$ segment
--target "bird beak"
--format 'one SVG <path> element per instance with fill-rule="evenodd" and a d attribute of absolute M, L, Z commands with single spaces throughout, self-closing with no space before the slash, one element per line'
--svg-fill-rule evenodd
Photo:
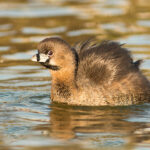
<path fill-rule="evenodd" d="M 42 53 L 41 54 L 37 54 L 32 57 L 31 60 L 31 61 L 38 62 L 46 62 L 49 58 L 49 56 Z"/>

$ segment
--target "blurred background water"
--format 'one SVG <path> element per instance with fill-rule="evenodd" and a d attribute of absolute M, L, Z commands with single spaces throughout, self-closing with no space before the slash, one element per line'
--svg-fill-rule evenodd
<path fill-rule="evenodd" d="M 126 43 L 126 47 L 131 50 L 134 60 L 143 59 L 144 61 L 141 68 L 145 75 L 150 79 L 150 0 L 70 0 L 0 0 L 0 149 L 5 150 L 15 149 L 44 150 L 67 150 L 85 149 L 96 150 L 100 149 L 146 150 L 150 150 L 150 104 L 145 104 L 137 106 L 121 107 L 77 107 L 53 104 L 50 99 L 51 78 L 48 70 L 43 69 L 40 65 L 30 61 L 31 56 L 36 52 L 37 43 L 44 38 L 52 36 L 60 36 L 72 45 L 76 42 L 86 39 L 93 36 L 100 40 L 114 40 L 122 43 Z"/>

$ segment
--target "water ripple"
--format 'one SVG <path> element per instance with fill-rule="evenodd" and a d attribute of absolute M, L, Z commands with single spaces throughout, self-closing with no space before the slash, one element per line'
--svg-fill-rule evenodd
<path fill-rule="evenodd" d="M 46 6 L 42 8 L 43 7 L 38 8 L 34 7 L 27 7 L 29 8 L 22 6 L 20 8 L 20 6 L 16 8 L 10 8 L 6 10 L 7 9 L 4 9 L 1 5 L 0 13 L 0 17 L 17 18 L 27 17 L 28 18 L 45 17 L 49 17 L 64 16 L 75 15 L 75 13 L 78 13 L 73 10 L 66 7 L 62 7 L 64 8 Z"/>

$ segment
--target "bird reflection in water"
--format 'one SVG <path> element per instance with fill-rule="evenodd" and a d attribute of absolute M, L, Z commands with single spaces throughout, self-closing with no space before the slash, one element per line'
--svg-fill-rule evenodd
<path fill-rule="evenodd" d="M 35 128 L 38 130 L 42 130 L 44 134 L 51 137 L 52 138 L 65 140 L 69 140 L 73 139 L 81 141 L 96 141 L 102 144 L 106 143 L 113 140 L 115 144 L 118 142 L 124 144 L 130 145 L 134 145 L 138 142 L 139 143 L 144 141 L 142 140 L 146 140 L 144 135 L 142 133 L 139 135 L 139 131 L 143 130 L 149 126 L 150 126 L 150 125 L 145 123 L 139 122 L 131 122 L 126 120 L 134 115 L 135 116 L 141 111 L 139 106 L 117 107 L 95 107 L 71 106 L 63 104 L 52 103 L 51 105 L 50 118 L 50 122 L 44 126 L 39 126 Z"/>

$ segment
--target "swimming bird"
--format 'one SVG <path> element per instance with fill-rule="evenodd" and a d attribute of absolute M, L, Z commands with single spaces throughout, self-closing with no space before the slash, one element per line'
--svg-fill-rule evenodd
<path fill-rule="evenodd" d="M 143 75 L 139 68 L 141 60 L 136 61 L 134 62 L 129 51 L 121 44 L 117 42 L 112 41 L 94 42 L 90 40 L 76 44 L 76 46 L 72 47 L 64 40 L 60 38 L 56 37 L 51 37 L 43 40 L 38 44 L 38 53 L 32 57 L 32 61 L 38 62 L 45 67 L 49 69 L 52 77 L 51 86 L 51 99 L 56 102 L 69 104 L 70 105 L 99 106 L 109 105 L 111 106 L 126 105 L 139 104 L 150 101 L 150 83 L 148 79 Z"/>

